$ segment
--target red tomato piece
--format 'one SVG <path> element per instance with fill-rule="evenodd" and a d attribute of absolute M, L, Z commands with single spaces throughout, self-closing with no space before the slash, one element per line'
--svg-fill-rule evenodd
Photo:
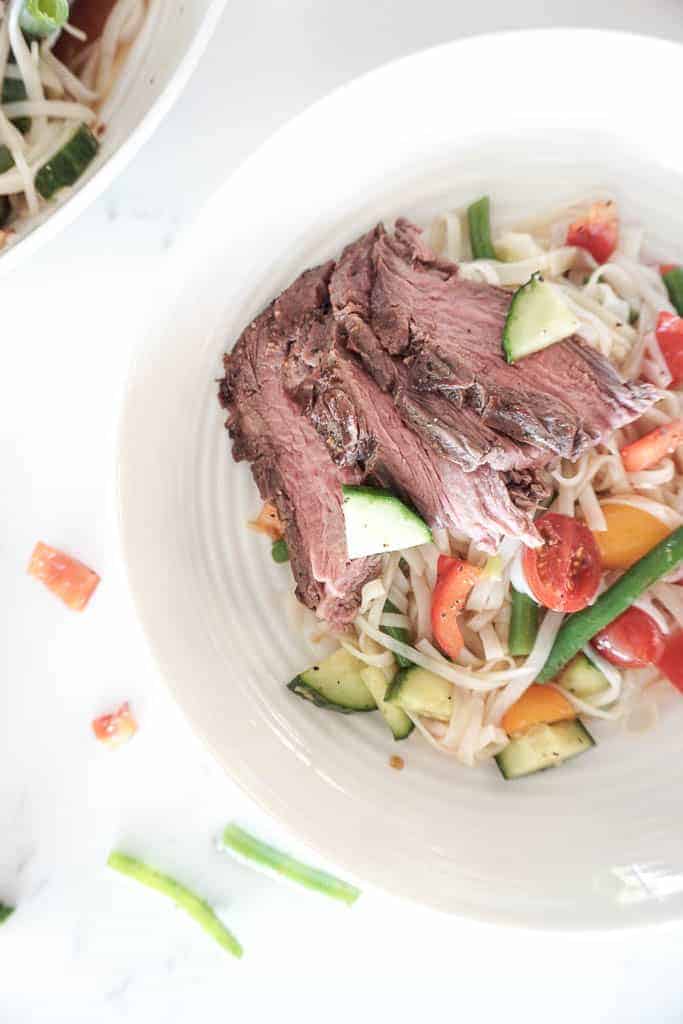
<path fill-rule="evenodd" d="M 441 554 L 438 559 L 437 566 L 437 577 L 440 577 L 455 565 L 461 563 L 462 560 Z"/>
<path fill-rule="evenodd" d="M 673 270 L 677 269 L 677 265 L 673 264 L 660 264 L 659 270 L 662 277 Z"/>
<path fill-rule="evenodd" d="M 463 645 L 463 640 L 457 620 L 464 607 L 471 590 L 481 575 L 481 569 L 461 559 L 440 556 L 438 566 L 438 579 L 432 595 L 431 615 L 433 636 L 435 641 L 444 654 L 453 659 L 458 655 Z"/>
<path fill-rule="evenodd" d="M 680 630 L 666 639 L 664 649 L 657 662 L 659 670 L 683 693 L 683 630 Z"/>
<path fill-rule="evenodd" d="M 549 609 L 565 612 L 579 611 L 591 603 L 597 592 L 601 577 L 601 556 L 593 534 L 585 524 L 571 517 L 556 513 L 546 513 L 535 522 L 544 543 L 539 549 L 525 548 L 523 556 L 523 568 L 526 579 L 537 601 Z"/>
<path fill-rule="evenodd" d="M 656 330 L 656 337 L 665 360 L 672 375 L 672 381 L 670 387 L 676 387 L 683 382 L 683 318 L 667 312 L 660 312 Z"/>
<path fill-rule="evenodd" d="M 28 573 L 45 584 L 49 589 L 59 597 L 73 610 L 82 611 L 88 602 L 100 580 L 99 576 L 81 562 L 64 553 L 39 541 L 34 548 L 28 568 Z"/>
<path fill-rule="evenodd" d="M 672 421 L 667 424 L 656 428 L 642 437 L 621 449 L 620 453 L 625 470 L 629 473 L 639 472 L 655 465 L 663 458 L 672 453 L 683 443 L 683 417 Z"/>
<path fill-rule="evenodd" d="M 129 741 L 138 729 L 137 723 L 132 713 L 128 702 L 124 702 L 120 707 L 113 712 L 96 718 L 92 723 L 92 729 L 97 740 L 110 748 L 116 748 Z"/>
<path fill-rule="evenodd" d="M 570 225 L 567 235 L 567 244 L 587 250 L 599 264 L 607 262 L 616 248 L 618 241 L 619 225 L 614 202 L 599 202 L 591 205 L 586 217 L 579 220 Z"/>
<path fill-rule="evenodd" d="M 664 636 L 655 622 L 647 613 L 636 607 L 631 607 L 595 636 L 591 642 L 592 646 L 609 662 L 622 668 L 639 668 L 658 663 L 664 648 Z"/>

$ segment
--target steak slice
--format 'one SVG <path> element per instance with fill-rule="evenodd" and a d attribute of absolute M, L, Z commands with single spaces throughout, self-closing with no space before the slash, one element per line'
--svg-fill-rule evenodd
<path fill-rule="evenodd" d="M 303 274 L 245 329 L 232 352 L 224 357 L 225 375 L 219 386 L 219 399 L 228 413 L 227 424 L 233 443 L 234 460 L 248 460 L 262 499 L 273 501 L 283 522 L 299 599 L 332 624 L 342 625 L 352 620 L 358 610 L 363 584 L 380 573 L 381 558 L 347 559 L 341 484 L 360 482 L 361 474 L 356 467 L 341 469 L 333 461 L 314 427 L 288 395 L 283 386 L 283 366 L 288 347 L 313 329 L 329 303 L 327 287 L 333 264 L 328 264 Z"/>
<path fill-rule="evenodd" d="M 335 314 L 346 330 L 349 342 L 382 388 L 392 394 L 402 417 L 433 447 L 468 470 L 476 461 L 515 471 L 542 464 L 557 455 L 574 459 L 615 429 L 631 421 L 656 399 L 650 386 L 620 381 L 610 363 L 577 337 L 561 342 L 509 366 L 502 355 L 501 336 L 512 296 L 505 290 L 459 278 L 457 266 L 434 256 L 421 241 L 419 228 L 399 219 L 393 237 L 381 225 L 346 248 L 329 283 Z M 477 438 L 472 427 L 473 419 L 489 432 Z"/>
<path fill-rule="evenodd" d="M 468 474 L 427 446 L 420 437 L 405 425 L 391 397 L 364 370 L 360 361 L 345 344 L 343 330 L 330 314 L 318 321 L 315 329 L 299 336 L 290 349 L 285 366 L 285 386 L 323 439 L 334 460 L 342 467 L 357 466 L 361 472 L 397 493 L 412 504 L 430 525 L 465 533 L 487 550 L 495 551 L 503 535 L 514 535 L 533 545 L 538 544 L 538 536 L 533 526 L 529 501 L 524 512 L 513 503 L 502 475 L 486 465 Z"/>

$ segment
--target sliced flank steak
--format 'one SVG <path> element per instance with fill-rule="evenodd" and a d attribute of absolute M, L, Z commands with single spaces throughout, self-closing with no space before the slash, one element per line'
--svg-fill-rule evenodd
<path fill-rule="evenodd" d="M 300 335 L 290 349 L 285 368 L 286 386 L 323 439 L 333 459 L 342 467 L 355 466 L 372 481 L 389 488 L 411 504 L 430 525 L 466 534 L 487 550 L 495 551 L 503 536 L 518 536 L 533 545 L 539 540 L 528 511 L 522 512 L 512 500 L 503 475 L 487 466 L 468 473 L 427 446 L 421 438 L 404 424 L 390 395 L 382 391 L 364 369 L 360 361 L 344 344 L 343 331 L 330 315 L 320 321 L 306 337 Z"/>
<path fill-rule="evenodd" d="M 457 266 L 434 256 L 421 241 L 419 228 L 400 219 L 392 236 L 380 225 L 345 249 L 329 282 L 335 316 L 346 329 L 349 344 L 382 388 L 392 394 L 403 419 L 433 447 L 466 469 L 485 463 L 501 469 L 518 470 L 542 464 L 557 455 L 574 459 L 615 429 L 633 420 L 656 399 L 649 385 L 620 381 L 612 365 L 579 338 L 565 340 L 510 366 L 502 356 L 501 337 L 512 295 L 504 290 L 460 278 Z"/>
<path fill-rule="evenodd" d="M 219 398 L 228 414 L 227 424 L 233 443 L 234 460 L 248 460 L 262 499 L 273 501 L 283 522 L 299 599 L 328 621 L 341 626 L 354 618 L 364 583 L 379 574 L 382 559 L 375 557 L 352 560 L 347 559 L 341 484 L 359 482 L 363 475 L 355 468 L 340 469 L 332 460 L 318 433 L 284 389 L 282 369 L 289 345 L 315 322 L 322 306 L 327 306 L 327 283 L 333 266 L 329 264 L 304 274 L 246 328 L 232 352 L 224 357 L 225 375 L 220 383 Z"/>

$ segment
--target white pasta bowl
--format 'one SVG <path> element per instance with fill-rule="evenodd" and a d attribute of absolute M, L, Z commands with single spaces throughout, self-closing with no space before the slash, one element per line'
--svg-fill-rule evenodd
<path fill-rule="evenodd" d="M 291 586 L 287 568 L 274 565 L 264 540 L 246 528 L 260 504 L 248 468 L 232 463 L 215 391 L 223 353 L 253 316 L 304 268 L 328 257 L 374 222 L 404 213 L 424 223 L 430 215 L 489 192 L 500 216 L 530 212 L 602 187 L 615 194 L 627 217 L 639 220 L 671 259 L 683 255 L 683 142 L 661 97 L 677 94 L 682 50 L 667 42 L 617 34 L 559 30 L 508 34 L 458 41 L 385 67 L 334 93 L 282 129 L 225 184 L 174 252 L 167 273 L 169 304 L 135 360 L 123 418 L 120 445 L 120 509 L 123 552 L 140 618 L 169 686 L 188 718 L 232 776 L 267 810 L 354 877 L 437 908 L 487 920 L 548 928 L 627 927 L 683 917 L 683 822 L 678 812 L 683 788 L 680 748 L 683 703 L 672 690 L 656 730 L 637 735 L 596 729 L 597 749 L 557 770 L 504 783 L 492 763 L 471 771 L 436 753 L 417 736 L 395 745 L 378 715 L 343 716 L 321 711 L 292 696 L 284 684 L 314 657 L 287 619 L 284 594 Z M 587 68 L 600 66 L 611 89 L 597 91 L 591 75 L 557 74 L 578 61 Z M 390 771 L 387 761 L 394 752 L 406 759 L 403 772 Z"/>
<path fill-rule="evenodd" d="M 35 216 L 27 216 L 15 224 L 16 237 L 0 251 L 0 272 L 6 272 L 26 258 L 73 220 L 115 179 L 151 135 L 182 91 L 213 33 L 227 0 L 149 0 L 148 12 L 144 25 L 131 46 L 121 69 L 100 113 L 100 117 L 106 128 L 96 157 L 75 185 L 61 192 Z"/>

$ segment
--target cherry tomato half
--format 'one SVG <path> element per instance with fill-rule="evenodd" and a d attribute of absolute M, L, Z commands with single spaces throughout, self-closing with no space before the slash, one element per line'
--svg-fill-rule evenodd
<path fill-rule="evenodd" d="M 576 612 L 589 605 L 597 593 L 601 576 L 601 556 L 594 537 L 586 525 L 571 517 L 556 513 L 548 513 L 537 520 L 535 524 L 544 542 L 542 547 L 536 549 L 526 548 L 523 557 L 523 568 L 526 579 L 537 601 L 545 607 L 562 612 Z"/>
<path fill-rule="evenodd" d="M 615 665 L 625 668 L 634 668 L 645 667 L 658 662 L 664 650 L 665 638 L 658 626 L 648 614 L 637 607 L 631 607 L 593 638 L 592 645 L 605 659 Z"/>
<path fill-rule="evenodd" d="M 663 652 L 658 661 L 658 666 L 661 671 L 679 690 L 683 692 L 683 629 L 666 638 Z"/>

